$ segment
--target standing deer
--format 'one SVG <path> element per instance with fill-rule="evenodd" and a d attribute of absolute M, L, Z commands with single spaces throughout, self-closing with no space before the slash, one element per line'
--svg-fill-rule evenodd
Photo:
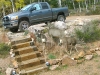
<path fill-rule="evenodd" d="M 76 47 L 77 41 L 75 37 L 65 37 L 61 39 L 62 43 L 62 44 L 65 48 L 66 50 L 67 48 L 67 52 L 68 50 L 71 55 L 71 51 L 74 49 L 78 52 L 77 48 Z"/>
<path fill-rule="evenodd" d="M 70 55 L 72 50 L 75 49 L 77 52 L 76 43 L 77 43 L 77 41 L 75 37 L 66 36 L 69 35 L 69 34 L 67 30 L 61 30 L 56 28 L 51 28 L 48 30 L 48 33 L 52 39 L 54 39 L 54 40 L 56 43 L 59 43 L 60 45 L 64 46 L 65 49 L 67 49 L 68 51 L 70 51 Z M 54 38 L 56 38 L 56 40 Z M 57 41 L 56 41 L 57 40 Z"/>
<path fill-rule="evenodd" d="M 61 30 L 56 28 L 52 28 L 48 30 L 48 33 L 51 38 L 57 43 L 57 41 L 53 38 L 56 38 L 59 42 L 60 43 L 62 42 L 60 41 L 64 36 L 65 38 L 66 34 L 64 30 Z"/>

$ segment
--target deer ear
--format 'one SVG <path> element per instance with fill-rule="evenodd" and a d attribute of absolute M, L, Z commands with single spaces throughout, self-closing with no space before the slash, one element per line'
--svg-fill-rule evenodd
<path fill-rule="evenodd" d="M 35 28 L 35 32 L 38 32 L 37 28 L 36 30 Z"/>

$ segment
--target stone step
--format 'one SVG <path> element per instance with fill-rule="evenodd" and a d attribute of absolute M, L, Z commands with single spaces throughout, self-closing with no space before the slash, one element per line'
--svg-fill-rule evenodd
<path fill-rule="evenodd" d="M 43 58 L 39 57 L 41 58 L 36 58 L 24 61 L 20 62 L 18 62 L 18 68 L 21 70 L 35 66 L 45 63 L 45 62 L 44 58 Z"/>
<path fill-rule="evenodd" d="M 26 47 L 31 46 L 31 42 L 27 42 L 23 43 L 12 45 L 12 49 L 17 49 Z"/>
<path fill-rule="evenodd" d="M 28 46 L 30 47 L 26 47 L 14 50 L 15 56 L 25 54 L 30 53 L 35 51 L 39 51 L 38 50 L 36 46 Z"/>
<path fill-rule="evenodd" d="M 36 66 L 28 68 L 27 68 L 21 71 L 20 70 L 20 75 L 33 75 L 46 70 L 48 69 L 46 65 L 44 64 Z"/>
<path fill-rule="evenodd" d="M 18 39 L 11 40 L 11 45 L 22 43 L 31 41 L 31 38 L 30 37 L 26 37 L 28 38 Z"/>
<path fill-rule="evenodd" d="M 41 53 L 37 51 L 35 52 L 33 52 L 25 54 L 20 55 L 15 57 L 15 58 L 17 61 L 18 62 L 29 60 L 34 58 L 42 56 L 41 55 Z"/>

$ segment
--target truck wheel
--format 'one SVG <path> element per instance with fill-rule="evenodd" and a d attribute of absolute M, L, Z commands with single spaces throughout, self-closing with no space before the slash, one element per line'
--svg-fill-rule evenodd
<path fill-rule="evenodd" d="M 10 28 L 10 31 L 14 33 L 18 31 L 18 30 L 17 26 L 16 28 Z"/>
<path fill-rule="evenodd" d="M 19 25 L 19 30 L 22 31 L 26 31 L 24 30 L 28 29 L 29 25 L 29 22 L 27 21 L 21 21 Z"/>
<path fill-rule="evenodd" d="M 65 18 L 64 15 L 59 15 L 58 14 L 57 21 L 61 21 L 65 22 Z"/>

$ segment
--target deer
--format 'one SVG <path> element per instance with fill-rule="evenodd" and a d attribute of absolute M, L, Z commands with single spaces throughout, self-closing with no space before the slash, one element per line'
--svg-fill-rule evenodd
<path fill-rule="evenodd" d="M 77 47 L 76 49 L 77 39 L 73 36 L 69 36 L 71 37 L 64 37 L 61 39 L 62 43 L 61 44 L 65 47 L 63 48 L 67 49 L 66 53 L 68 50 L 71 55 L 73 49 L 77 50 L 75 51 L 78 52 Z"/>
<path fill-rule="evenodd" d="M 63 29 L 63 30 L 56 28 L 49 28 L 48 31 L 49 36 L 53 39 L 56 44 L 58 43 L 58 45 L 63 45 L 65 48 L 66 50 L 67 48 L 68 52 L 69 50 L 71 55 L 71 52 L 73 50 L 73 46 L 78 53 L 76 46 L 77 40 L 76 41 L 75 37 L 71 37 L 69 31 L 68 33 L 67 29 Z M 57 42 L 56 42 L 54 38 L 56 38 Z M 71 48 L 70 49 L 70 47 L 71 47 Z"/>

